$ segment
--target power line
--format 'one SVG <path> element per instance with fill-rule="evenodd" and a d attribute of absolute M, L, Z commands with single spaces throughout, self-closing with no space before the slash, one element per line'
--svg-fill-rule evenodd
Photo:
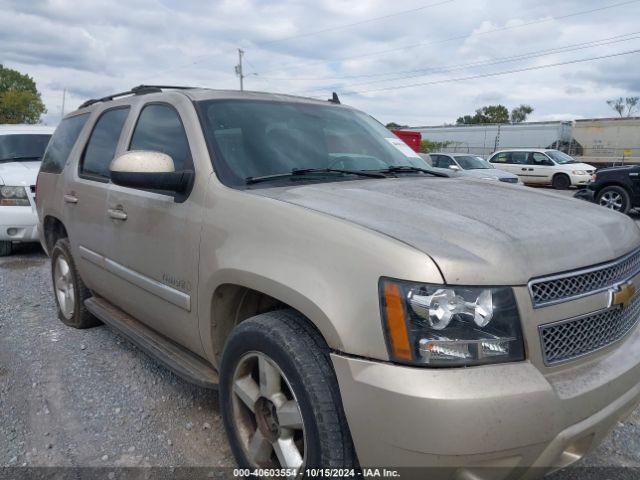
<path fill-rule="evenodd" d="M 586 42 L 582 44 L 577 44 L 551 49 L 536 51 L 509 57 L 503 57 L 485 61 L 432 69 L 417 70 L 408 75 L 401 75 L 394 78 L 388 78 L 363 82 L 351 83 L 343 86 L 369 85 L 373 84 L 419 77 L 435 73 L 444 73 L 471 67 L 482 67 L 495 65 L 529 59 L 542 57 L 555 54 L 571 52 L 596 47 L 609 45 L 632 40 L 640 39 L 639 32 L 634 32 L 631 36 L 624 38 L 613 37 L 608 41 L 603 40 L 599 41 Z"/>
<path fill-rule="evenodd" d="M 273 44 L 295 39 L 317 35 L 361 25 L 398 16 L 404 15 L 453 2 L 457 0 L 444 0 L 434 3 L 425 5 L 415 8 L 385 15 L 364 20 L 351 23 L 323 29 L 310 32 L 293 35 L 278 39 L 262 42 L 256 45 L 259 47 Z"/>
<path fill-rule="evenodd" d="M 342 95 L 356 95 L 366 93 L 401 89 L 422 86 L 451 83 L 482 78 L 506 75 L 510 74 L 555 67 L 586 62 L 632 54 L 639 53 L 640 49 L 639 49 L 612 54 L 556 63 L 529 67 L 498 72 L 495 72 L 470 76 L 431 81 L 418 83 L 393 86 L 375 89 L 356 91 L 343 91 L 339 93 Z"/>
<path fill-rule="evenodd" d="M 397 12 L 352 23 L 328 28 L 315 31 L 272 40 L 258 43 L 254 45 L 259 48 L 265 46 L 298 38 L 316 35 L 360 25 L 410 13 L 457 1 L 455 0 L 443 0 L 438 2 L 421 6 L 413 9 Z M 206 59 L 220 57 L 227 54 L 219 53 L 214 55 L 208 54 L 204 54 L 193 58 L 191 62 L 180 65 L 163 70 L 156 73 L 154 75 L 164 74 L 179 69 L 195 65 Z"/>
<path fill-rule="evenodd" d="M 264 70 L 262 74 L 286 68 L 315 65 L 364 58 L 392 53 L 399 51 L 455 41 L 488 34 L 528 27 L 528 26 L 560 20 L 610 9 L 639 2 L 640 0 L 628 0 L 625 1 L 596 8 L 571 13 L 559 16 L 549 17 L 543 19 L 535 20 L 516 25 L 509 25 L 479 32 L 474 32 L 467 34 L 426 42 L 421 42 L 413 44 L 351 56 L 339 57 L 339 58 L 306 62 L 300 62 L 281 65 L 280 67 Z"/>
<path fill-rule="evenodd" d="M 537 50 L 515 55 L 468 63 L 444 65 L 436 68 L 427 68 L 404 70 L 398 70 L 376 73 L 349 76 L 331 77 L 295 77 L 291 78 L 283 77 L 262 77 L 263 79 L 295 81 L 332 80 L 341 80 L 365 77 L 369 78 L 373 77 L 394 76 L 398 78 L 389 78 L 366 82 L 351 83 L 345 86 L 360 85 L 390 81 L 394 80 L 421 76 L 432 73 L 441 73 L 459 69 L 492 65 L 506 62 L 538 57 L 544 55 L 558 53 L 565 53 L 571 51 L 600 46 L 632 40 L 639 38 L 640 31 L 628 33 L 586 42 L 582 42 L 549 49 Z M 405 76 L 404 74 L 418 74 Z"/>

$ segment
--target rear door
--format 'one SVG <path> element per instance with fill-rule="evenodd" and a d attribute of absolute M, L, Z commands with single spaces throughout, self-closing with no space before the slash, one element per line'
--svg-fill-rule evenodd
<path fill-rule="evenodd" d="M 107 237 L 105 212 L 109 187 L 109 166 L 115 155 L 124 125 L 129 112 L 129 106 L 109 108 L 102 112 L 94 123 L 92 130 L 80 156 L 77 169 L 67 168 L 65 172 L 65 181 L 63 187 L 63 215 L 77 266 L 83 279 L 89 288 L 101 294 L 109 283 L 109 277 L 106 271 L 102 256 L 107 250 Z"/>
<path fill-rule="evenodd" d="M 107 202 L 107 261 L 113 276 L 110 293 L 117 301 L 118 306 L 145 324 L 177 341 L 193 351 L 201 353 L 202 348 L 197 323 L 197 290 L 199 247 L 201 224 L 201 190 L 194 188 L 189 194 L 176 196 L 173 192 L 153 191 L 112 185 Z M 142 150 L 162 152 L 172 157 L 176 170 L 195 170 L 191 145 L 195 141 L 186 133 L 200 128 L 192 105 L 186 100 L 170 102 L 154 102 L 138 105 L 136 112 L 137 117 L 126 142 L 125 150 Z M 185 129 L 185 124 L 192 124 L 190 129 Z"/>
<path fill-rule="evenodd" d="M 512 163 L 512 152 L 501 152 L 493 155 L 490 159 L 490 163 L 499 169 L 505 171 L 518 175 L 520 173 L 518 166 Z"/>

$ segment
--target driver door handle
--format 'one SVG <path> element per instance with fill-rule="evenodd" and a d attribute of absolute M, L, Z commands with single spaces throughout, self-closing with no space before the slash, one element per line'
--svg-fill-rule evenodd
<path fill-rule="evenodd" d="M 110 217 L 114 219 L 121 220 L 123 221 L 127 219 L 127 215 L 126 212 L 120 209 L 109 209 L 107 210 L 109 217 Z"/>
<path fill-rule="evenodd" d="M 78 198 L 75 196 L 71 194 L 66 194 L 63 196 L 65 203 L 76 204 L 78 203 Z"/>

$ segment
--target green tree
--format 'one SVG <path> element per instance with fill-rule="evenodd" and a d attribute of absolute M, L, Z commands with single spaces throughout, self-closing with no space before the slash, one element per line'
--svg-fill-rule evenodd
<path fill-rule="evenodd" d="M 436 152 L 445 148 L 452 142 L 449 141 L 444 141 L 440 142 L 436 141 L 432 141 L 425 139 L 420 142 L 420 152 L 423 153 Z"/>
<path fill-rule="evenodd" d="M 498 123 L 505 123 L 509 121 L 509 111 L 505 106 L 498 104 L 500 105 L 493 105 L 485 106 L 477 110 L 473 116 L 467 115 L 458 118 L 456 122 L 458 124 L 475 124 Z"/>
<path fill-rule="evenodd" d="M 38 123 L 42 114 L 46 113 L 46 109 L 41 99 L 41 96 L 36 87 L 35 81 L 30 77 L 15 70 L 7 68 L 0 64 L 0 124 L 15 124 L 22 123 L 33 124 Z"/>
<path fill-rule="evenodd" d="M 527 118 L 529 114 L 531 114 L 534 110 L 530 105 L 522 104 L 518 107 L 514 108 L 511 112 L 510 119 L 512 123 L 519 123 L 524 122 Z"/>
<path fill-rule="evenodd" d="M 386 124 L 386 128 L 391 130 L 392 129 L 397 129 L 408 128 L 408 126 L 406 125 L 401 125 L 394 122 L 389 122 L 391 123 Z"/>

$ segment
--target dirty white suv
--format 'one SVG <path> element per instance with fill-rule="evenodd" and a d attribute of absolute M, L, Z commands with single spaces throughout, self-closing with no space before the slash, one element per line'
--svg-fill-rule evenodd
<path fill-rule="evenodd" d="M 23 242 L 37 242 L 39 238 L 37 231 L 37 218 L 35 204 L 35 185 L 41 159 L 53 131 L 53 127 L 34 125 L 0 125 L 0 256 L 5 256 L 12 253 L 14 243 Z"/>
<path fill-rule="evenodd" d="M 499 182 L 444 177 L 423 169 L 424 163 L 370 116 L 338 102 L 262 93 L 142 86 L 125 93 L 90 101 L 64 119 L 52 139 L 51 165 L 38 176 L 38 207 L 43 244 L 51 257 L 52 277 L 61 321 L 79 329 L 107 322 L 180 375 L 200 385 L 220 389 L 220 406 L 230 445 L 240 467 L 284 468 L 273 475 L 308 474 L 311 467 L 403 466 L 439 467 L 438 476 L 480 479 L 495 466 L 505 476 L 536 476 L 579 459 L 599 442 L 614 424 L 634 408 L 640 396 L 640 298 L 635 292 L 640 270 L 640 229 L 626 216 L 583 202 Z"/>

